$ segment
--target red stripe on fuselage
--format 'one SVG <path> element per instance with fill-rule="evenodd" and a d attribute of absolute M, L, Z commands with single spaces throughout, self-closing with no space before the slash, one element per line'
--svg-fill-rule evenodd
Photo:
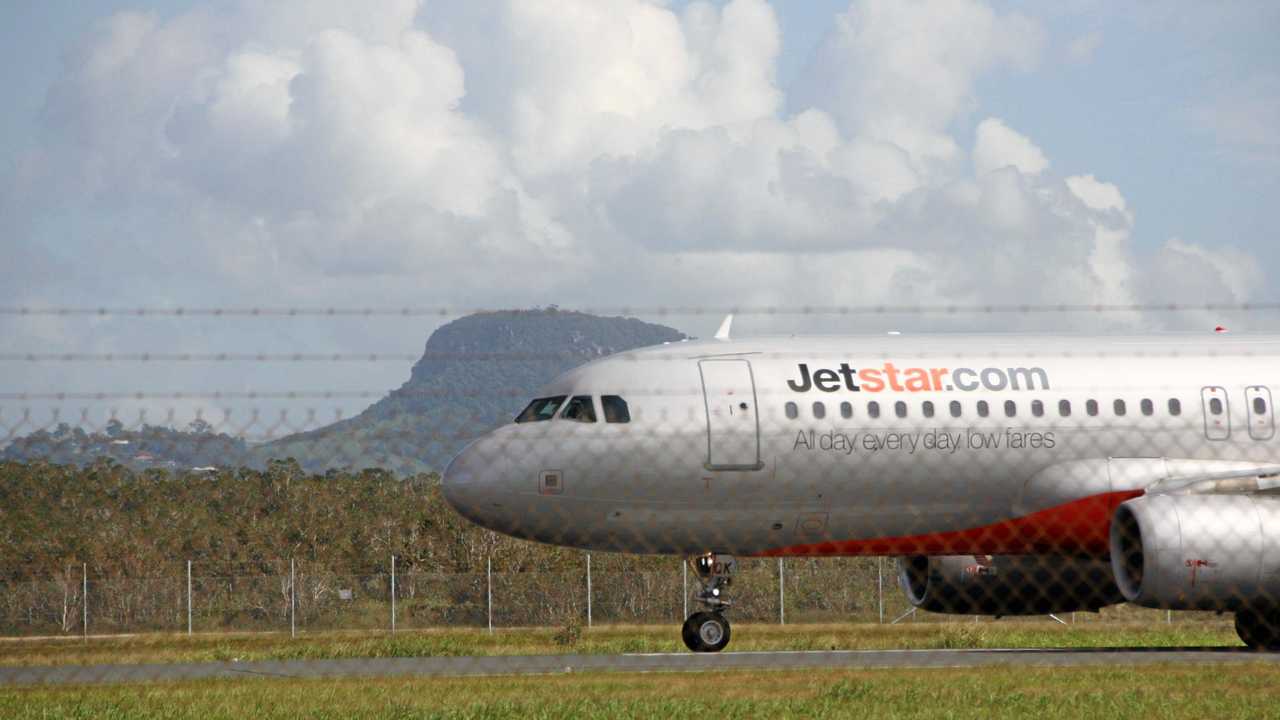
<path fill-rule="evenodd" d="M 1143 490 L 1130 490 L 1090 496 L 1023 516 L 975 528 L 920 535 L 850 540 L 838 540 L 796 545 L 762 551 L 759 556 L 878 556 L 901 555 L 954 555 L 1083 554 L 1099 556 L 1108 554 L 1110 521 L 1115 508 L 1122 503 L 1143 494 Z"/>

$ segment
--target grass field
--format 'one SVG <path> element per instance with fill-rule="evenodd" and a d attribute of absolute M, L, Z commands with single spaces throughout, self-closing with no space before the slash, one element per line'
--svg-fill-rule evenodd
<path fill-rule="evenodd" d="M 652 718 L 703 717 L 750 718 L 832 717 L 919 718 L 1194 718 L 1280 718 L 1280 669 L 1273 666 L 1235 665 L 1229 666 L 1157 666 L 1142 668 L 992 668 L 965 670 L 797 671 L 669 674 L 597 674 L 461 679 L 377 680 L 249 680 L 99 687 L 0 690 L 0 717 L 21 719 L 124 718 L 179 720 L 186 718 Z"/>
<path fill-rule="evenodd" d="M 476 629 L 449 629 L 401 632 L 395 635 L 346 632 L 308 633 L 292 639 L 287 634 L 198 634 L 194 636 L 159 634 L 87 639 L 0 639 L 0 666 L 37 665 L 192 662 L 199 661 L 437 656 L 557 654 L 566 653 L 608 654 L 646 652 L 684 652 L 677 626 L 601 626 L 578 633 L 552 628 L 499 630 L 493 634 Z M 1062 625 L 1053 622 L 907 623 L 894 626 L 871 624 L 770 625 L 734 624 L 731 651 L 806 650 L 1091 647 L 1172 647 L 1241 645 L 1228 619 L 1167 625 L 1147 623 L 1089 623 Z"/>

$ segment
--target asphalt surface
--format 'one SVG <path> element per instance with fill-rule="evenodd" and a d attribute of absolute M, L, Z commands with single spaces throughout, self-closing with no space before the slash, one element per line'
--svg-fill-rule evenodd
<path fill-rule="evenodd" d="M 1258 653 L 1235 647 L 1229 648 L 1123 649 L 933 650 L 751 652 L 648 654 L 390 658 L 189 663 L 141 665 L 109 665 L 0 668 L 0 686 L 122 683 L 259 677 L 272 678 L 443 677 L 554 674 L 581 672 L 685 672 L 745 669 L 778 669 L 842 668 L 853 669 L 958 668 L 996 666 L 1074 667 L 1167 664 L 1219 664 L 1245 662 L 1264 662 L 1280 665 L 1280 653 Z"/>

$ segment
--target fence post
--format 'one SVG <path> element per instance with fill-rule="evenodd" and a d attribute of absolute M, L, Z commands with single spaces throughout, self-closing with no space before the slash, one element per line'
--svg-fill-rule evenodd
<path fill-rule="evenodd" d="M 880 625 L 884 623 L 884 605 L 883 582 L 883 557 L 877 557 L 878 579 L 878 599 L 879 621 Z"/>
<path fill-rule="evenodd" d="M 591 556 L 588 552 L 586 556 L 586 591 L 587 589 L 586 602 L 587 620 L 588 628 L 592 628 L 592 589 L 591 566 Z"/>
<path fill-rule="evenodd" d="M 689 614 L 688 601 L 688 589 L 687 576 L 688 562 L 682 558 L 682 577 L 683 599 L 683 615 L 682 619 L 688 618 Z"/>
<path fill-rule="evenodd" d="M 487 558 L 487 606 L 488 628 L 489 633 L 493 634 L 492 603 L 492 567 L 491 556 Z"/>
<path fill-rule="evenodd" d="M 192 561 L 188 559 L 187 564 L 187 628 L 189 638 L 193 632 L 192 605 L 193 607 L 192 594 Z"/>
<path fill-rule="evenodd" d="M 393 553 L 391 556 L 391 574 L 390 578 L 391 604 L 391 632 L 393 635 L 396 631 L 396 557 Z"/>
<path fill-rule="evenodd" d="M 88 637 L 88 605 L 87 582 L 87 561 L 82 566 L 82 633 L 86 642 Z"/>
<path fill-rule="evenodd" d="M 296 638 L 296 585 L 295 560 L 291 556 L 290 565 L 290 614 L 291 638 Z"/>
<path fill-rule="evenodd" d="M 780 625 L 785 625 L 785 594 L 784 589 L 785 585 L 784 581 L 783 558 L 779 557 L 778 562 L 779 588 L 779 619 Z"/>

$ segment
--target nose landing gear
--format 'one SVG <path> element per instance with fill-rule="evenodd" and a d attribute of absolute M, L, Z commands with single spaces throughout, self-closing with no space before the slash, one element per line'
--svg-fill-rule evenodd
<path fill-rule="evenodd" d="M 730 624 L 723 614 L 731 604 L 724 596 L 724 590 L 731 584 L 732 574 L 736 567 L 736 561 L 732 556 L 709 554 L 691 558 L 690 563 L 702 587 L 694 598 L 708 610 L 693 613 L 685 621 L 682 630 L 682 638 L 687 647 L 694 652 L 718 652 L 728 645 L 731 633 Z"/>

